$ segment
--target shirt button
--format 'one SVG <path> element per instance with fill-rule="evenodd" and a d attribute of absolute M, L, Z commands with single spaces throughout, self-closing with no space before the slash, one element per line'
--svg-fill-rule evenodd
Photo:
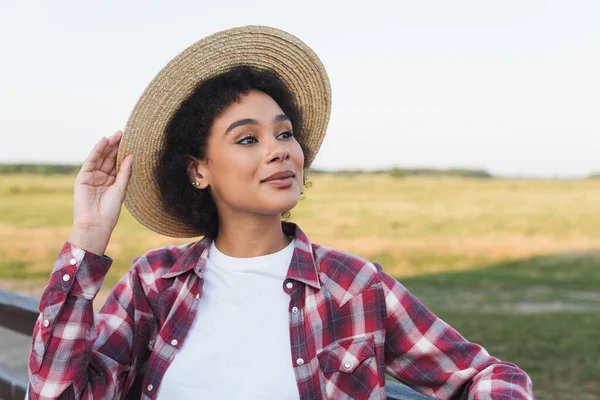
<path fill-rule="evenodd" d="M 294 313 L 298 313 L 298 311 L 299 311 L 297 307 L 294 306 L 292 309 L 293 314 Z"/>
<path fill-rule="evenodd" d="M 288 289 L 292 289 L 293 288 L 293 284 L 292 282 L 288 282 L 287 281 L 286 286 Z"/>
<path fill-rule="evenodd" d="M 147 387 L 148 392 L 149 391 L 152 391 L 153 389 L 153 385 L 151 384 L 150 383 Z"/>
<path fill-rule="evenodd" d="M 73 265 L 77 264 L 77 259 L 73 258 L 71 259 L 70 259 L 69 263 L 71 264 L 69 265 Z"/>
<path fill-rule="evenodd" d="M 173 339 L 171 342 L 172 347 L 173 346 L 177 346 L 178 342 L 178 341 L 177 339 Z"/>
<path fill-rule="evenodd" d="M 344 364 L 344 368 L 349 369 L 352 367 L 352 363 L 348 361 L 347 360 Z"/>
<path fill-rule="evenodd" d="M 199 300 L 200 294 L 196 294 L 195 297 L 196 301 L 198 298 Z"/>
<path fill-rule="evenodd" d="M 44 319 L 43 324 L 44 327 L 48 327 L 50 323 L 48 319 Z"/>
<path fill-rule="evenodd" d="M 64 274 L 62 278 L 64 280 L 62 281 L 68 282 L 70 280 L 70 276 L 68 274 Z"/>
<path fill-rule="evenodd" d="M 302 365 L 304 364 L 304 360 L 302 358 L 298 358 L 296 361 L 297 365 Z"/>

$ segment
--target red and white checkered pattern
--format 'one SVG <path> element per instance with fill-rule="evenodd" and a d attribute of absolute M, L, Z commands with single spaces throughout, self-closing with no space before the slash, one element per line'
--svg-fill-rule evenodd
<path fill-rule="evenodd" d="M 442 399 L 534 399 L 530 379 L 520 368 L 492 357 L 480 346 L 467 340 L 431 312 L 398 282 L 382 271 L 380 266 L 354 255 L 311 243 L 296 224 L 284 223 L 286 234 L 295 236 L 295 249 L 282 290 L 289 294 L 290 338 L 291 347 L 290 362 L 293 366 L 301 399 L 384 399 L 385 372 L 425 394 Z M 65 242 L 40 301 L 40 314 L 33 333 L 33 344 L 29 362 L 30 376 L 29 395 L 34 399 L 74 398 L 97 399 L 137 398 L 154 399 L 164 374 L 185 340 L 202 296 L 203 274 L 211 238 L 204 238 L 198 242 L 153 250 L 135 259 L 132 267 L 115 286 L 101 311 L 94 315 L 92 303 L 112 262 L 108 256 L 100 257 Z"/>

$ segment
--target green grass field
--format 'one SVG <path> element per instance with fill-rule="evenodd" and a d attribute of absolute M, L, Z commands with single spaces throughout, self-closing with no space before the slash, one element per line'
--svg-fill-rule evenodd
<path fill-rule="evenodd" d="M 314 242 L 349 251 L 381 263 L 386 271 L 397 278 L 432 310 L 468 338 L 485 346 L 490 353 L 524 368 L 533 379 L 537 399 L 600 399 L 600 244 L 600 182 L 596 180 L 556 181 L 438 178 L 395 178 L 384 175 L 325 175 L 311 176 L 312 184 L 289 220 L 298 223 Z M 0 175 L 0 281 L 5 287 L 34 293 L 41 290 L 60 248 L 68 236 L 71 222 L 73 176 L 22 175 Z M 105 293 L 129 267 L 133 258 L 154 247 L 193 241 L 160 236 L 139 225 L 124 208 L 107 252 L 115 261 L 103 288 Z"/>

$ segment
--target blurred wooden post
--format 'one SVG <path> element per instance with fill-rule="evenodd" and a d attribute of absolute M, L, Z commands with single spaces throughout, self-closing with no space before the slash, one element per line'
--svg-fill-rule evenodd
<path fill-rule="evenodd" d="M 31 336 L 32 334 L 34 325 L 39 315 L 38 306 L 39 301 L 32 297 L 26 296 L 13 292 L 0 289 L 0 326 L 4 327 L 24 335 Z M 24 399 L 27 385 L 26 381 L 13 375 L 7 371 L 0 370 L 0 399 L 13 400 L 19 399 L 20 400 Z"/>
<path fill-rule="evenodd" d="M 26 296 L 13 292 L 0 289 L 0 326 L 10 329 L 24 335 L 32 335 L 34 325 L 39 315 L 38 306 L 39 300 L 32 297 Z"/>

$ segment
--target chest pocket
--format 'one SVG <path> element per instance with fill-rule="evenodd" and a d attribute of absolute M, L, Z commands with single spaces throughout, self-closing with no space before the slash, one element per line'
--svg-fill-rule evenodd
<path fill-rule="evenodd" d="M 317 355 L 322 372 L 326 374 L 337 371 L 345 373 L 353 373 L 357 367 L 367 359 L 375 356 L 374 345 L 374 341 L 372 336 L 361 336 L 363 337 L 343 339 L 325 348 L 322 352 Z"/>
<path fill-rule="evenodd" d="M 357 399 L 378 399 L 383 398 L 382 393 L 375 354 L 375 348 L 374 339 L 372 335 L 343 339 L 324 348 L 317 356 L 320 368 L 323 375 L 323 384 L 322 391 L 326 399 L 342 399 L 346 400 Z"/>

